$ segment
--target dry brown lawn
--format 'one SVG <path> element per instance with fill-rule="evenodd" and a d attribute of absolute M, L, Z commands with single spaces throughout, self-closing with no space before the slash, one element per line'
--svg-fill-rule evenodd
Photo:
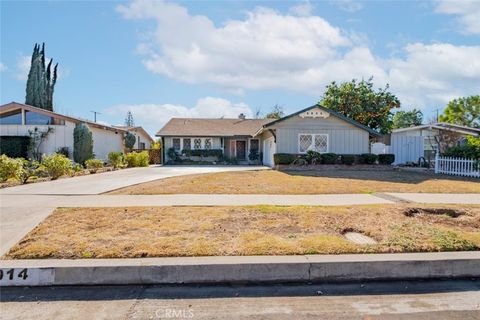
<path fill-rule="evenodd" d="M 232 255 L 260 255 L 365 253 L 370 252 L 407 252 L 469 250 L 478 250 L 480 246 L 480 206 L 419 206 L 397 205 L 334 207 L 312 207 L 296 206 L 290 207 L 268 206 L 228 207 L 145 207 L 123 208 L 59 208 L 9 251 L 5 258 L 18 259 L 51 258 L 117 258 L 140 257 Z M 349 242 L 343 235 L 344 231 L 360 231 L 379 242 L 374 245 L 359 245 Z"/>
<path fill-rule="evenodd" d="M 283 171 L 266 170 L 258 171 L 228 172 L 185 176 L 162 179 L 128 187 L 110 192 L 112 194 L 263 194 L 336 194 L 359 193 L 394 192 L 452 193 L 480 193 L 480 181 L 478 180 L 423 173 L 399 171 L 352 171 L 342 170 L 320 171 Z"/>

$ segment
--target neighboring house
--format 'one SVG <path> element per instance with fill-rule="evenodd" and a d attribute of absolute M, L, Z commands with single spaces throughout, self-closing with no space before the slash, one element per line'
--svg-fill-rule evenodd
<path fill-rule="evenodd" d="M 392 130 L 391 135 L 391 143 L 390 152 L 395 154 L 396 158 L 395 164 L 403 164 L 409 162 L 418 162 L 420 157 L 424 157 L 428 161 L 433 161 L 436 153 L 439 149 L 451 147 L 464 143 L 467 136 L 480 136 L 480 128 L 473 128 L 447 123 L 440 122 Z"/>
<path fill-rule="evenodd" d="M 41 145 L 40 152 L 44 154 L 54 153 L 64 147 L 68 148 L 69 156 L 73 160 L 73 131 L 76 125 L 80 123 L 84 123 L 88 126 L 92 133 L 93 139 L 93 151 L 96 158 L 106 160 L 109 152 L 116 151 L 124 151 L 124 136 L 127 132 L 127 130 L 68 116 L 31 106 L 14 102 L 0 106 L 0 136 L 29 136 L 29 130 L 37 129 L 45 132 L 49 127 L 53 128 L 53 132 L 49 134 L 45 140 Z"/>
<path fill-rule="evenodd" d="M 133 149 L 143 150 L 147 149 L 151 149 L 152 145 L 154 141 L 151 137 L 142 127 L 138 126 L 131 127 L 125 126 L 120 126 L 114 125 L 115 128 L 119 128 L 127 131 L 135 135 L 136 137 L 136 141 L 134 145 Z"/>
<path fill-rule="evenodd" d="M 330 109 L 315 105 L 277 120 L 273 119 L 186 119 L 172 118 L 156 135 L 162 138 L 166 160 L 168 160 L 166 152 L 170 148 L 174 148 L 179 154 L 185 149 L 222 149 L 226 157 L 234 157 L 241 163 L 248 163 L 248 156 L 250 152 L 257 151 L 263 154 L 262 160 L 265 165 L 273 166 L 273 155 L 277 153 L 304 154 L 310 149 L 321 153 L 354 154 L 369 153 L 370 137 L 379 137 L 378 133 L 363 125 Z"/>

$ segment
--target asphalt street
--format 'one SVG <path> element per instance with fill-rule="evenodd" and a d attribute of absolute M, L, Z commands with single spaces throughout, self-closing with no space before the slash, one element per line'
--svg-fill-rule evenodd
<path fill-rule="evenodd" d="M 88 287 L 84 286 L 58 287 L 13 287 L 1 289 L 0 319 L 33 319 L 37 320 L 64 319 L 311 319 L 460 319 L 480 319 L 480 280 L 467 279 L 451 281 L 413 281 L 322 284 L 241 285 L 203 286 L 116 286 Z"/>

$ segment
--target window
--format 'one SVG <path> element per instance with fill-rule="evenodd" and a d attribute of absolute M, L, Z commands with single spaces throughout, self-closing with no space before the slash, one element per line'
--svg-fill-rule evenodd
<path fill-rule="evenodd" d="M 139 149 L 144 150 L 145 150 L 146 146 L 144 142 L 140 142 L 139 145 Z"/>
<path fill-rule="evenodd" d="M 183 141 L 183 149 L 186 150 L 191 150 L 191 139 L 189 138 L 184 138 Z"/>
<path fill-rule="evenodd" d="M 305 153 L 310 150 L 316 151 L 322 153 L 328 152 L 328 134 L 300 134 L 298 139 L 299 147 L 299 153 Z"/>
<path fill-rule="evenodd" d="M 211 142 L 211 138 L 206 138 L 204 141 L 204 149 L 211 149 L 212 145 Z"/>
<path fill-rule="evenodd" d="M 47 125 L 64 124 L 63 120 L 54 121 L 56 120 L 52 117 L 37 113 L 26 110 L 25 113 L 25 123 L 28 125 Z"/>
<path fill-rule="evenodd" d="M 22 116 L 21 109 L 17 109 L 19 110 L 15 110 L 1 114 L 0 117 L 0 124 L 10 124 L 21 125 L 22 123 Z"/>
<path fill-rule="evenodd" d="M 250 152 L 258 153 L 259 151 L 259 140 L 257 139 L 251 139 L 250 142 Z"/>
<path fill-rule="evenodd" d="M 199 138 L 195 138 L 194 141 L 194 149 L 201 149 L 201 139 Z"/>
<path fill-rule="evenodd" d="M 172 142 L 173 148 L 176 151 L 180 151 L 180 138 L 173 138 Z"/>

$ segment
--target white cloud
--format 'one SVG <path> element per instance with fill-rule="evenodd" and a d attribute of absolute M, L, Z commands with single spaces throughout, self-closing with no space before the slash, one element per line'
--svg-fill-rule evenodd
<path fill-rule="evenodd" d="M 382 87 L 387 83 L 391 84 L 391 89 L 407 107 L 411 105 L 421 108 L 443 105 L 452 97 L 477 93 L 479 89 L 480 70 L 478 64 L 480 46 L 456 46 L 446 43 L 430 44 L 418 43 L 395 49 L 399 52 L 395 58 L 382 58 L 374 55 L 366 38 L 352 31 L 347 32 L 306 10 L 285 14 L 266 8 L 257 8 L 247 13 L 243 19 L 229 20 L 218 26 L 206 16 L 190 15 L 185 7 L 165 2 L 153 1 L 134 1 L 127 5 L 121 5 L 116 8 L 127 19 L 152 19 L 156 21 L 156 29 L 136 48 L 144 57 L 144 65 L 149 71 L 188 83 L 206 83 L 218 85 L 231 93 L 243 94 L 247 90 L 280 89 L 312 95 L 312 100 L 318 99 L 324 90 L 325 86 L 332 81 L 348 81 L 354 78 L 368 78 L 372 75 L 377 86 Z"/>
<path fill-rule="evenodd" d="M 462 27 L 462 32 L 469 34 L 480 34 L 480 1 L 476 0 L 454 0 L 438 0 L 435 12 L 443 14 L 448 14 L 457 16 L 458 20 Z"/>
<path fill-rule="evenodd" d="M 308 1 L 306 1 L 289 8 L 289 12 L 297 16 L 308 16 L 312 14 L 313 8 L 312 4 Z"/>
<path fill-rule="evenodd" d="M 137 125 L 144 127 L 152 136 L 167 122 L 173 117 L 186 118 L 218 118 L 222 117 L 227 118 L 237 118 L 240 113 L 244 113 L 249 119 L 254 115 L 250 107 L 244 103 L 234 103 L 225 99 L 214 97 L 206 97 L 199 99 L 193 107 L 188 107 L 180 105 L 166 104 L 149 104 L 127 105 L 119 105 L 108 108 L 103 111 L 106 114 L 113 116 L 120 114 L 125 114 L 129 111 L 131 111 Z"/>
<path fill-rule="evenodd" d="M 362 9 L 364 7 L 363 6 L 360 2 L 352 0 L 333 0 L 329 2 L 336 6 L 340 9 L 351 13 L 356 12 Z"/>
<path fill-rule="evenodd" d="M 0 63 L 0 72 L 2 72 L 8 69 L 7 68 L 3 63 L 2 63 Z"/>

